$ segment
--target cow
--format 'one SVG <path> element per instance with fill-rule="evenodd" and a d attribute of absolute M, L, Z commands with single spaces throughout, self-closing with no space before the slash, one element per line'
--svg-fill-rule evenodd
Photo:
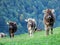
<path fill-rule="evenodd" d="M 33 32 L 35 32 L 37 28 L 36 27 L 36 23 L 35 19 L 31 18 L 27 18 L 29 19 L 25 19 L 25 20 L 27 23 L 28 32 L 31 37 L 33 34 Z"/>
<path fill-rule="evenodd" d="M 17 30 L 17 26 L 16 22 L 11 22 L 7 23 L 9 24 L 9 32 L 10 38 L 15 36 L 14 35 L 14 34 Z"/>
<path fill-rule="evenodd" d="M 43 10 L 44 16 L 43 20 L 44 22 L 46 33 L 46 35 L 49 35 L 49 30 L 51 30 L 51 34 L 53 34 L 53 28 L 55 20 L 54 11 L 54 9 L 45 9 L 47 10 Z"/>
<path fill-rule="evenodd" d="M 8 35 L 2 32 L 0 32 L 0 38 L 6 37 Z"/>

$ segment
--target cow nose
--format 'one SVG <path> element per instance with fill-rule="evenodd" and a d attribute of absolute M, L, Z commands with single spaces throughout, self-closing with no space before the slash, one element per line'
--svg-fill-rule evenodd
<path fill-rule="evenodd" d="M 48 16 L 48 18 L 51 18 L 51 16 Z"/>

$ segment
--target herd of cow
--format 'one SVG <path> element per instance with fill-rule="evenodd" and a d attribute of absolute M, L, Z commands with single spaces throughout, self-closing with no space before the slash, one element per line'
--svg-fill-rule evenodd
<path fill-rule="evenodd" d="M 55 9 L 45 9 L 47 10 L 43 10 L 44 15 L 43 20 L 45 27 L 46 35 L 49 35 L 49 30 L 51 30 L 51 34 L 53 34 L 53 26 L 55 21 L 54 10 Z M 33 34 L 37 29 L 37 27 L 36 20 L 32 18 L 27 18 L 29 19 L 25 19 L 25 20 L 27 23 L 28 32 L 31 37 Z M 8 23 L 9 25 L 9 33 L 10 37 L 14 37 L 14 34 L 17 30 L 17 26 L 16 22 L 10 22 Z M 0 37 L 3 37 L 7 35 L 3 33 L 0 33 Z"/>

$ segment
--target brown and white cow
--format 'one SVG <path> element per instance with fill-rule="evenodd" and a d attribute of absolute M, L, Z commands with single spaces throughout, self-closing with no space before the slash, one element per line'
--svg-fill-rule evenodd
<path fill-rule="evenodd" d="M 36 31 L 36 23 L 35 19 L 29 18 L 24 20 L 27 22 L 27 26 L 28 30 L 30 36 L 32 36 L 34 31 Z"/>
<path fill-rule="evenodd" d="M 46 35 L 49 35 L 49 30 L 51 30 L 51 34 L 53 34 L 53 26 L 55 21 L 55 17 L 53 13 L 54 13 L 54 9 L 45 9 L 47 10 L 43 10 L 44 15 L 44 19 L 43 19 L 45 27 L 46 33 Z"/>
<path fill-rule="evenodd" d="M 14 37 L 14 34 L 17 30 L 17 26 L 16 22 L 9 22 L 9 33 L 10 37 Z"/>

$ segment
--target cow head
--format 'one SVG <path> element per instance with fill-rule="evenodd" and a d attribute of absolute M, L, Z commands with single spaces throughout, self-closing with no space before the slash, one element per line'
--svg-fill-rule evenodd
<path fill-rule="evenodd" d="M 54 12 L 54 9 L 47 9 L 42 11 L 44 12 L 42 13 L 45 13 L 46 17 L 46 19 L 51 19 Z"/>

